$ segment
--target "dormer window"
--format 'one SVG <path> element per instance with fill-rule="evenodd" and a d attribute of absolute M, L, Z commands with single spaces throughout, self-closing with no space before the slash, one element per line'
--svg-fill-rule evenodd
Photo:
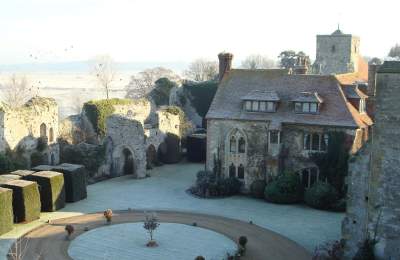
<path fill-rule="evenodd" d="M 244 101 L 243 109 L 247 112 L 276 112 L 277 106 L 278 101 L 280 100 L 276 92 L 258 91 L 253 91 L 248 94 L 241 99 Z"/>
<path fill-rule="evenodd" d="M 293 100 L 294 104 L 294 109 L 295 113 L 304 113 L 315 114 L 319 113 L 320 105 L 323 101 L 319 95 L 317 94 L 319 93 L 301 92 L 300 95 Z"/>

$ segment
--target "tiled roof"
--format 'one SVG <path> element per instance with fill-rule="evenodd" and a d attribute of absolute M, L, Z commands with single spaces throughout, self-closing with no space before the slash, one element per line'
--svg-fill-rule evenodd
<path fill-rule="evenodd" d="M 292 101 L 299 102 L 312 102 L 323 103 L 323 99 L 319 96 L 317 92 L 302 92 L 298 94 Z"/>
<path fill-rule="evenodd" d="M 248 70 L 234 69 L 226 73 L 226 74 L 220 83 L 216 94 L 208 112 L 206 118 L 211 119 L 251 120 L 258 121 L 271 121 L 275 126 L 283 123 L 294 124 L 300 124 L 330 126 L 336 126 L 354 128 L 358 128 L 357 120 L 348 109 L 346 98 L 338 82 L 334 76 L 328 75 L 285 75 L 266 70 Z M 265 91 L 276 92 L 281 100 L 275 113 L 247 112 L 243 110 L 242 98 L 253 91 Z M 306 92 L 317 93 L 324 101 L 318 114 L 298 114 L 294 113 L 293 100 L 302 92 Z"/>
<path fill-rule="evenodd" d="M 280 99 L 276 91 L 267 91 L 256 90 L 252 91 L 240 99 L 245 100 L 249 100 L 266 101 L 280 101 Z"/>

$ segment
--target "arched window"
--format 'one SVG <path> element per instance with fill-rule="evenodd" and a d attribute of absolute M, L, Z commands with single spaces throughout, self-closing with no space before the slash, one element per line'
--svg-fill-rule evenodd
<path fill-rule="evenodd" d="M 244 179 L 244 167 L 241 163 L 240 166 L 238 168 L 238 178 L 240 179 Z"/>
<path fill-rule="evenodd" d="M 229 166 L 229 177 L 235 177 L 236 173 L 236 168 L 233 163 Z"/>
<path fill-rule="evenodd" d="M 47 135 L 47 133 L 46 124 L 42 123 L 40 126 L 40 137 L 46 137 Z"/>
<path fill-rule="evenodd" d="M 236 138 L 233 136 L 231 136 L 230 141 L 230 152 L 232 153 L 236 153 Z"/>
<path fill-rule="evenodd" d="M 53 128 L 50 128 L 49 131 L 49 141 L 52 142 L 54 141 L 54 133 Z"/>
<path fill-rule="evenodd" d="M 242 137 L 240 137 L 239 142 L 239 153 L 245 153 L 245 139 Z"/>

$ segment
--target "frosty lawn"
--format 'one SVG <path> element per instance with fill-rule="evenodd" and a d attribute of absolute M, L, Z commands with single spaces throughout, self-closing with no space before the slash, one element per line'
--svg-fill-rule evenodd
<path fill-rule="evenodd" d="M 312 252 L 316 245 L 328 240 L 340 239 L 341 221 L 344 214 L 316 210 L 300 205 L 278 205 L 242 196 L 237 196 L 221 199 L 200 199 L 192 197 L 185 192 L 195 181 L 196 172 L 204 168 L 203 164 L 190 164 L 186 163 L 158 167 L 150 171 L 151 177 L 139 180 L 128 176 L 112 179 L 88 186 L 88 198 L 75 203 L 70 203 L 61 211 L 46 214 L 45 218 L 42 213 L 41 224 L 47 219 L 52 219 L 85 213 L 96 212 L 102 212 L 108 208 L 114 210 L 130 208 L 134 210 L 155 209 L 161 209 L 196 212 L 227 217 L 247 221 L 251 220 L 258 225 L 281 234 L 293 240 Z M 2 239 L 11 237 L 9 232 L 6 236 L 2 236 L 0 240 L 0 259 L 6 255 L 7 241 Z M 24 228 L 20 224 L 19 229 Z M 35 222 L 37 226 L 40 222 Z"/>
<path fill-rule="evenodd" d="M 166 223 L 162 223 L 156 231 L 154 237 L 159 246 L 154 248 L 149 248 L 145 246 L 148 241 L 148 235 L 146 231 L 143 227 L 143 223 L 128 223 L 108 226 L 95 229 L 85 233 L 79 236 L 72 241 L 68 251 L 69 255 L 75 260 L 104 259 L 114 259 L 125 260 L 136 259 L 157 260 L 161 259 L 170 260 L 182 260 L 193 259 L 197 256 L 202 255 L 207 259 L 223 259 L 229 251 L 232 255 L 237 248 L 235 242 L 224 236 L 213 231 L 197 227 L 180 224 Z"/>

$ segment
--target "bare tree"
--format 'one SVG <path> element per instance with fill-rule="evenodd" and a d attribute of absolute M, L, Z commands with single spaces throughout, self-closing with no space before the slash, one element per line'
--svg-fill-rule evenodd
<path fill-rule="evenodd" d="M 155 213 L 149 213 L 145 212 L 145 219 L 143 227 L 146 229 L 150 237 L 150 241 L 147 244 L 148 247 L 152 247 L 157 246 L 157 244 L 153 238 L 153 234 L 160 224 L 159 225 L 158 219 Z"/>
<path fill-rule="evenodd" d="M 157 80 L 161 78 L 167 78 L 171 81 L 175 82 L 180 81 L 180 77 L 172 70 L 161 67 L 154 67 L 156 68 L 147 69 L 136 74 L 131 77 L 129 84 L 125 87 L 126 91 L 126 98 L 142 98 L 151 91 L 154 87 Z"/>
<path fill-rule="evenodd" d="M 109 93 L 111 86 L 112 82 L 115 80 L 116 72 L 115 68 L 115 64 L 111 56 L 107 55 L 101 55 L 96 57 L 95 57 L 93 61 L 93 72 L 92 72 L 96 78 L 97 81 L 100 86 L 103 87 L 106 93 L 106 98 L 109 99 Z"/>
<path fill-rule="evenodd" d="M 271 59 L 266 56 L 263 56 L 259 54 L 253 54 L 251 55 L 250 55 L 243 60 L 241 64 L 242 68 L 249 69 L 253 69 L 251 70 L 258 69 L 264 69 L 273 68 L 275 65 L 275 61 Z"/>
<path fill-rule="evenodd" d="M 9 80 L 5 85 L 3 91 L 3 98 L 5 103 L 11 107 L 15 108 L 21 106 L 28 100 L 37 94 L 37 88 L 30 85 L 28 80 L 26 76 L 24 76 L 13 74 L 9 79 Z"/>
<path fill-rule="evenodd" d="M 30 245 L 30 238 L 28 237 L 19 237 L 14 243 L 10 250 L 8 254 L 8 258 L 14 260 L 21 260 L 25 259 L 25 256 L 27 256 L 28 249 Z M 35 260 L 39 260 L 43 254 L 43 251 L 40 251 L 40 252 L 34 255 L 30 255 L 30 259 Z"/>
<path fill-rule="evenodd" d="M 185 76 L 186 76 L 191 79 L 197 81 L 204 81 L 211 80 L 215 79 L 218 75 L 218 65 L 216 61 L 211 61 L 203 59 L 197 59 L 190 64 L 188 69 L 184 72 Z"/>

